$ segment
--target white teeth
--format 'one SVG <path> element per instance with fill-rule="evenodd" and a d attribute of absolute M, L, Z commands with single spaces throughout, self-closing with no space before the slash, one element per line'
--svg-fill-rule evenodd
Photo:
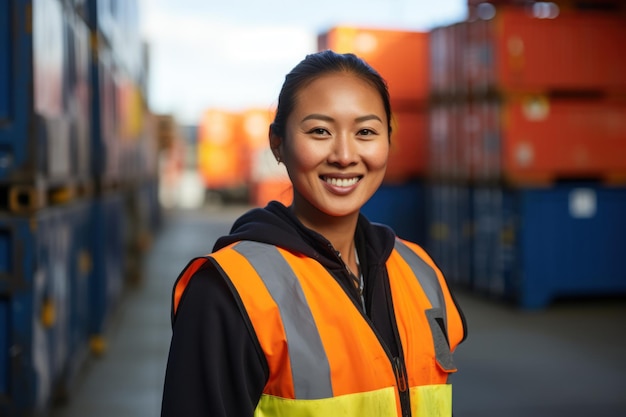
<path fill-rule="evenodd" d="M 350 179 L 346 179 L 330 178 L 326 177 L 325 180 L 328 183 L 334 186 L 344 187 L 348 187 L 353 185 L 357 183 L 359 179 L 360 178 L 356 177 Z"/>

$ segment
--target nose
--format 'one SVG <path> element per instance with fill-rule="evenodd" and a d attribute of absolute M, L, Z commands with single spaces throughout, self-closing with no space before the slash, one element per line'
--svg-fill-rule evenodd
<path fill-rule="evenodd" d="M 341 134 L 334 137 L 332 149 L 328 158 L 328 162 L 331 164 L 341 166 L 349 166 L 358 162 L 358 151 L 355 139 L 348 134 Z"/>

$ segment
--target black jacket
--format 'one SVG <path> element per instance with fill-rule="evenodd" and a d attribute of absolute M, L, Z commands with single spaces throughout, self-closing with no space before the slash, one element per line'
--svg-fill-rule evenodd
<path fill-rule="evenodd" d="M 268 377 L 268 366 L 246 313 L 240 309 L 225 279 L 208 261 L 191 279 L 180 301 L 176 315 L 172 317 L 173 333 L 165 379 L 161 417 L 193 417 L 252 416 Z M 213 249 L 217 250 L 235 241 L 248 240 L 268 243 L 306 255 L 317 260 L 329 270 L 356 304 L 360 305 L 359 296 L 345 265 L 328 240 L 321 235 L 307 228 L 282 204 L 272 201 L 266 208 L 251 210 L 239 218 L 234 224 L 229 235 L 219 238 Z M 371 223 L 361 214 L 357 226 L 355 240 L 365 284 L 364 289 L 366 312 L 379 336 L 393 355 L 397 356 L 399 343 L 393 313 L 385 264 L 394 247 L 395 233 L 386 226 Z"/>

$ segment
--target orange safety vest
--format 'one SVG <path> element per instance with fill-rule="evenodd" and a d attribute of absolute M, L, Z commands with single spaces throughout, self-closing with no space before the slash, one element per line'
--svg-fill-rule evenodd
<path fill-rule="evenodd" d="M 395 315 L 402 346 L 403 360 L 390 357 L 366 318 L 328 271 L 314 259 L 267 244 L 249 241 L 237 242 L 205 257 L 195 259 L 181 275 L 174 289 L 174 313 L 190 277 L 209 259 L 218 266 L 232 283 L 247 312 L 269 367 L 269 378 L 255 412 L 255 417 L 294 416 L 324 416 L 395 417 L 401 415 L 399 392 L 409 390 L 411 415 L 417 417 L 451 417 L 451 387 L 447 382 L 448 374 L 456 371 L 451 353 L 464 337 L 462 320 L 440 271 L 418 245 L 397 239 L 395 247 L 386 264 L 389 277 Z M 396 372 L 404 367 L 407 374 Z"/>

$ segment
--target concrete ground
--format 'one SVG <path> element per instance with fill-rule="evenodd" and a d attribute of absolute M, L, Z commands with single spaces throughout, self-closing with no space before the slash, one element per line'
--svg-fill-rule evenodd
<path fill-rule="evenodd" d="M 454 395 L 454 413 L 456 417 L 606 417 L 626 416 L 626 299 L 584 299 L 561 301 L 542 311 L 525 312 L 505 304 L 458 290 L 457 297 L 469 322 L 469 337 L 457 350 L 455 357 L 459 371 L 452 379 Z M 227 232 L 232 222 L 245 208 L 203 209 L 171 212 L 146 258 L 142 285 L 128 290 L 107 334 L 108 348 L 103 356 L 89 360 L 66 404 L 53 409 L 50 417 L 153 417 L 159 415 L 162 385 L 170 338 L 170 301 L 172 284 L 189 259 L 208 252 L 218 236 Z"/>

